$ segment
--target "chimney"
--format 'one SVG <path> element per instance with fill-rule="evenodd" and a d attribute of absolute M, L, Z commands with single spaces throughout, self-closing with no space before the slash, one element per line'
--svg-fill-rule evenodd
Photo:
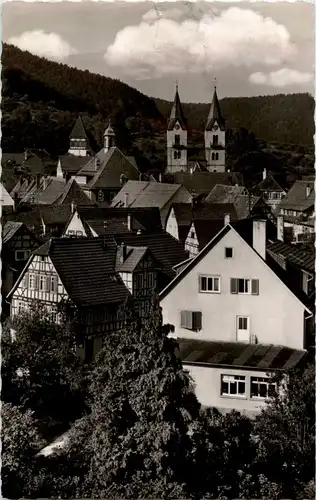
<path fill-rule="evenodd" d="M 311 187 L 308 185 L 307 184 L 306 191 L 306 197 L 310 197 L 309 196 L 311 192 Z"/>
<path fill-rule="evenodd" d="M 126 207 L 127 209 L 128 205 L 128 193 L 124 193 L 124 207 Z"/>
<path fill-rule="evenodd" d="M 253 224 L 253 248 L 265 261 L 266 257 L 266 220 L 262 220 L 258 219 L 257 220 L 253 220 L 252 224 Z"/>
<path fill-rule="evenodd" d="M 44 175 L 43 186 L 43 191 L 46 190 L 47 186 L 47 175 Z"/>
<path fill-rule="evenodd" d="M 121 265 L 126 259 L 126 245 L 123 243 L 121 243 L 119 253 L 120 261 Z"/>
<path fill-rule="evenodd" d="M 262 173 L 263 180 L 265 180 L 267 176 L 267 171 L 265 167 L 263 170 L 263 175 Z"/>
<path fill-rule="evenodd" d="M 140 173 L 139 176 L 139 181 L 142 181 L 142 173 Z"/>
<path fill-rule="evenodd" d="M 162 180 L 162 173 L 159 173 L 159 181 L 161 184 Z"/>
<path fill-rule="evenodd" d="M 36 188 L 39 189 L 40 189 L 40 186 L 41 176 L 38 172 L 36 175 Z"/>
<path fill-rule="evenodd" d="M 280 241 L 284 241 L 284 220 L 282 215 L 278 215 L 277 218 L 277 239 Z"/>
<path fill-rule="evenodd" d="M 130 232 L 132 229 L 132 218 L 131 214 L 128 214 L 127 217 L 127 227 Z"/>
<path fill-rule="evenodd" d="M 28 150 L 26 149 L 24 153 L 24 161 L 27 161 L 28 159 Z"/>
<path fill-rule="evenodd" d="M 71 201 L 71 214 L 72 214 L 74 213 L 76 209 L 76 205 L 74 201 Z"/>
<path fill-rule="evenodd" d="M 225 214 L 224 217 L 224 226 L 228 225 L 230 222 L 230 214 Z"/>

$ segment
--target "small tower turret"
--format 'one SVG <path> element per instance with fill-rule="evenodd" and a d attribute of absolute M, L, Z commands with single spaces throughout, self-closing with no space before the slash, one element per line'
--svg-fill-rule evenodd
<path fill-rule="evenodd" d="M 186 171 L 187 167 L 187 121 L 184 115 L 182 108 L 178 91 L 178 83 L 176 86 L 176 91 L 174 101 L 168 122 L 167 133 L 167 167 L 166 172 L 171 173 L 179 171 Z"/>
<path fill-rule="evenodd" d="M 106 129 L 104 133 L 104 152 L 106 153 L 111 147 L 115 146 L 115 133 L 111 125 L 111 120 L 109 119 L 108 127 Z"/>
<path fill-rule="evenodd" d="M 225 121 L 221 113 L 219 102 L 216 89 L 214 85 L 214 92 L 205 130 L 205 152 L 208 170 L 211 172 L 225 172 L 225 168 L 226 160 L 225 156 L 226 140 L 226 130 Z"/>
<path fill-rule="evenodd" d="M 87 156 L 89 149 L 88 138 L 80 115 L 77 119 L 70 135 L 70 147 L 68 153 L 77 156 Z"/>

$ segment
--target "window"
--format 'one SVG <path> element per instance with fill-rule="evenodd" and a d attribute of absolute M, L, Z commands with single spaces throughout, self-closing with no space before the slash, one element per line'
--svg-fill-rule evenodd
<path fill-rule="evenodd" d="M 213 138 L 213 146 L 217 146 L 218 144 L 218 135 L 214 135 Z"/>
<path fill-rule="evenodd" d="M 191 231 L 190 234 L 190 238 L 194 239 L 195 238 L 195 234 L 194 231 Z"/>
<path fill-rule="evenodd" d="M 202 313 L 199 311 L 190 311 L 182 310 L 181 312 L 181 316 L 180 327 L 183 328 L 195 331 L 198 331 L 202 329 Z"/>
<path fill-rule="evenodd" d="M 83 236 L 83 232 L 81 231 L 76 231 L 76 236 Z"/>
<path fill-rule="evenodd" d="M 67 233 L 70 237 L 71 236 L 75 235 L 75 231 L 73 230 L 68 230 Z"/>
<path fill-rule="evenodd" d="M 245 397 L 245 376 L 227 375 L 222 375 L 221 378 L 221 395 L 230 396 L 234 396 Z"/>
<path fill-rule="evenodd" d="M 215 160 L 215 153 L 212 153 L 212 160 Z"/>
<path fill-rule="evenodd" d="M 23 278 L 22 281 L 22 287 L 28 288 L 29 282 L 29 277 L 27 273 L 26 273 Z"/>
<path fill-rule="evenodd" d="M 109 200 L 112 201 L 116 195 L 116 192 L 111 191 L 109 194 Z"/>
<path fill-rule="evenodd" d="M 248 330 L 248 317 L 239 317 L 238 320 L 238 329 L 241 330 Z"/>
<path fill-rule="evenodd" d="M 57 278 L 56 276 L 52 276 L 51 279 L 51 291 L 56 293 L 57 291 Z"/>
<path fill-rule="evenodd" d="M 41 261 L 44 262 L 45 262 L 45 256 L 41 256 Z"/>
<path fill-rule="evenodd" d="M 136 288 L 138 289 L 142 289 L 143 287 L 143 275 L 142 273 L 138 273 L 137 275 L 136 273 Z"/>
<path fill-rule="evenodd" d="M 20 261 L 27 260 L 29 256 L 29 250 L 16 250 L 15 253 L 15 259 L 16 261 Z"/>
<path fill-rule="evenodd" d="M 219 158 L 219 154 L 217 153 L 215 153 L 215 160 L 218 160 Z"/>
<path fill-rule="evenodd" d="M 202 292 L 207 292 L 220 293 L 220 277 L 218 276 L 199 276 L 199 291 Z"/>
<path fill-rule="evenodd" d="M 259 295 L 259 280 L 255 279 L 249 279 L 231 278 L 231 294 L 246 294 Z"/>
<path fill-rule="evenodd" d="M 181 159 L 181 151 L 174 151 L 174 159 Z"/>
<path fill-rule="evenodd" d="M 175 145 L 180 145 L 180 135 L 176 134 L 175 137 Z"/>
<path fill-rule="evenodd" d="M 251 377 L 250 384 L 250 394 L 251 398 L 256 398 L 265 399 L 271 397 L 272 397 L 276 390 L 276 383 L 272 383 L 269 378 L 270 377 Z"/>
<path fill-rule="evenodd" d="M 104 192 L 101 190 L 99 190 L 98 193 L 98 200 L 99 202 L 103 202 L 104 200 Z"/>
<path fill-rule="evenodd" d="M 154 286 L 154 276 L 152 272 L 148 272 L 147 275 L 147 284 L 148 288 L 153 288 Z"/>
<path fill-rule="evenodd" d="M 29 287 L 31 290 L 35 290 L 36 288 L 36 278 L 35 274 L 30 274 L 29 277 Z"/>
<path fill-rule="evenodd" d="M 39 287 L 40 291 L 42 291 L 46 290 L 46 277 L 44 275 L 40 275 L 39 283 Z"/>
<path fill-rule="evenodd" d="M 226 247 L 225 250 L 225 258 L 232 258 L 233 256 L 233 248 L 229 247 Z"/>

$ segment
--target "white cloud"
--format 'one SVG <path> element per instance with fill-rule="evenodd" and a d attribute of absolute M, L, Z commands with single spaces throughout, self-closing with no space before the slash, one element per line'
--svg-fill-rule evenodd
<path fill-rule="evenodd" d="M 16 46 L 22 50 L 25 50 L 42 57 L 59 60 L 64 60 L 70 55 L 78 52 L 72 47 L 56 33 L 46 33 L 41 30 L 35 30 L 33 31 L 25 31 L 20 35 L 9 38 L 7 42 Z"/>
<path fill-rule="evenodd" d="M 263 84 L 272 86 L 282 88 L 288 85 L 302 85 L 310 83 L 312 80 L 313 76 L 311 73 L 301 72 L 294 69 L 283 68 L 281 69 L 267 74 L 260 72 L 254 73 L 250 75 L 249 80 L 251 83 L 258 84 Z"/>
<path fill-rule="evenodd" d="M 129 26 L 118 32 L 113 44 L 108 47 L 104 57 L 108 64 L 120 67 L 135 77 L 143 78 L 171 74 L 177 75 L 189 72 L 194 73 L 209 72 L 213 70 L 231 66 L 244 67 L 250 67 L 254 65 L 275 66 L 292 59 L 296 52 L 296 48 L 291 44 L 289 32 L 284 26 L 267 17 L 253 11 L 234 7 L 230 7 L 219 15 L 206 14 L 199 20 L 187 19 L 180 23 L 164 18 L 153 20 L 153 12 L 150 22 L 142 22 L 137 26 Z M 147 20 L 151 17 L 148 13 Z"/>

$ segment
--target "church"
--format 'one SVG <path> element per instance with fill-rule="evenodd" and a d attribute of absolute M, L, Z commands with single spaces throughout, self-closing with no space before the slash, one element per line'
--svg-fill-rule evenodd
<path fill-rule="evenodd" d="M 183 112 L 177 85 L 173 104 L 168 122 L 167 131 L 167 165 L 166 172 L 171 174 L 188 171 L 188 124 Z M 216 85 L 214 89 L 213 97 L 204 131 L 205 156 L 206 170 L 210 172 L 226 172 L 225 164 L 226 130 L 225 121 L 222 115 L 217 94 Z"/>

